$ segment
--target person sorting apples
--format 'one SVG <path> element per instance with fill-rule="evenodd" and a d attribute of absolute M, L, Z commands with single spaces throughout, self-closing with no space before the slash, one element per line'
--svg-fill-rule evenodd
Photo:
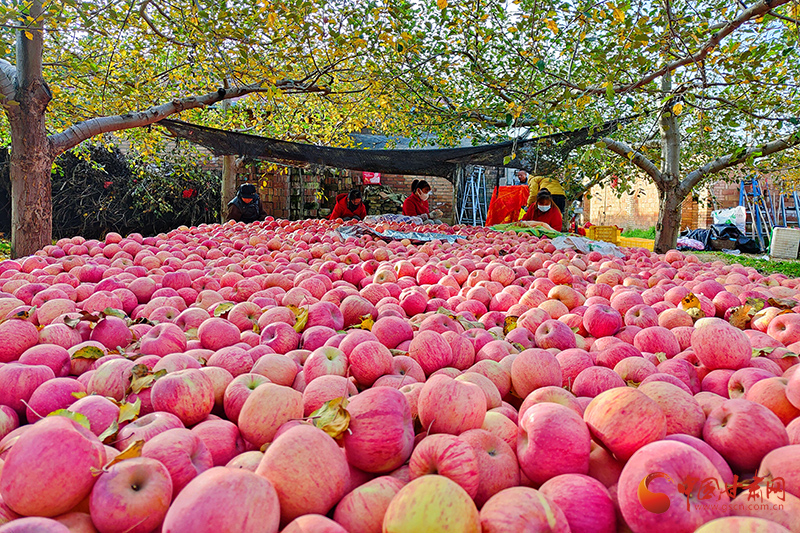
<path fill-rule="evenodd" d="M 537 200 L 537 194 L 542 189 L 547 189 L 550 194 L 552 202 L 558 207 L 562 214 L 566 209 L 566 198 L 562 185 L 555 179 L 548 176 L 541 176 L 529 177 L 526 172 L 525 175 L 529 189 L 528 208 L 529 210 Z"/>
<path fill-rule="evenodd" d="M 361 191 L 354 188 L 348 193 L 340 193 L 336 198 L 336 203 L 329 219 L 334 220 L 340 218 L 345 221 L 352 220 L 363 220 L 367 214 L 366 208 L 362 201 Z"/>
<path fill-rule="evenodd" d="M 264 220 L 267 215 L 263 208 L 258 194 L 255 185 L 247 183 L 243 183 L 239 188 L 235 197 L 228 204 L 228 209 L 227 220 L 249 223 Z"/>
<path fill-rule="evenodd" d="M 414 180 L 412 183 L 412 193 L 404 202 L 402 208 L 402 214 L 406 216 L 418 217 L 429 223 L 441 223 L 436 218 L 441 217 L 442 212 L 438 210 L 430 211 L 428 199 L 432 188 L 426 180 Z"/>
<path fill-rule="evenodd" d="M 560 232 L 562 231 L 563 221 L 563 216 L 558 206 L 554 203 L 549 190 L 544 187 L 538 191 L 534 205 L 529 207 L 525 215 L 522 219 L 524 221 L 531 221 L 540 223 Z"/>

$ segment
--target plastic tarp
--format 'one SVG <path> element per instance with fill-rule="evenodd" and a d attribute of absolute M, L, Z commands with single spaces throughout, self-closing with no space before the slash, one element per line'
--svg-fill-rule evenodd
<path fill-rule="evenodd" d="M 611 243 L 600 241 L 595 241 L 582 237 L 569 235 L 567 236 L 560 236 L 552 239 L 552 243 L 558 250 L 567 249 L 574 249 L 584 254 L 595 251 L 605 255 L 611 255 L 617 257 L 624 257 L 624 255 L 617 246 Z"/>
<path fill-rule="evenodd" d="M 487 213 L 486 226 L 488 227 L 500 224 L 506 224 L 515 222 L 519 220 L 520 210 L 527 205 L 529 194 L 529 188 L 525 185 L 520 185 L 516 186 L 504 186 L 496 187 L 491 199 Z"/>
<path fill-rule="evenodd" d="M 397 240 L 408 239 L 413 242 L 427 242 L 435 240 L 445 241 L 452 243 L 463 237 L 459 235 L 455 235 L 426 232 L 404 232 L 393 230 L 388 230 L 379 232 L 365 224 L 358 224 L 350 226 L 340 226 L 335 231 L 343 238 L 351 237 L 356 237 L 364 235 L 371 235 L 390 240 Z"/>

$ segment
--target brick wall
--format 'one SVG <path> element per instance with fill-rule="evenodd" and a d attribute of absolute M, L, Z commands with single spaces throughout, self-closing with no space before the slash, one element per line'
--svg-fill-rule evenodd
<path fill-rule="evenodd" d="M 656 224 L 659 210 L 658 193 L 654 183 L 639 177 L 632 186 L 634 194 L 623 193 L 619 199 L 609 184 L 603 188 L 596 186 L 591 191 L 591 198 L 584 203 L 585 218 L 592 223 L 598 225 L 616 225 L 626 229 L 648 229 Z M 684 201 L 682 207 L 681 227 L 694 229 L 709 226 L 712 222 L 711 212 L 718 209 L 727 208 L 738 205 L 739 197 L 739 184 L 719 181 L 712 184 L 709 189 L 704 188 L 689 196 Z"/>
<path fill-rule="evenodd" d="M 432 190 L 429 199 L 429 204 L 432 210 L 437 208 L 443 212 L 442 221 L 452 223 L 454 219 L 453 196 L 453 186 L 447 179 L 440 177 L 396 175 L 389 175 L 381 174 L 381 185 L 389 185 L 395 192 L 403 194 L 410 195 L 412 182 L 416 179 L 426 180 L 431 186 Z"/>

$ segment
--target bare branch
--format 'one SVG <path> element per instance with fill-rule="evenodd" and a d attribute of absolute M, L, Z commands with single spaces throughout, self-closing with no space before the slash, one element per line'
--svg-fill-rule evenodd
<path fill-rule="evenodd" d="M 642 153 L 632 148 L 627 144 L 621 141 L 614 140 L 608 137 L 604 137 L 600 141 L 605 144 L 607 149 L 629 160 L 647 174 L 657 183 L 664 180 L 664 176 L 654 163 Z"/>
<path fill-rule="evenodd" d="M 680 187 L 688 191 L 698 184 L 702 179 L 710 175 L 739 164 L 751 158 L 758 158 L 767 156 L 800 145 L 800 130 L 796 130 L 793 134 L 781 139 L 761 145 L 753 146 L 744 148 L 716 159 L 703 166 L 696 169 L 688 174 L 681 183 Z"/>
<path fill-rule="evenodd" d="M 191 46 L 189 43 L 183 42 L 176 39 L 165 34 L 158 29 L 147 13 L 147 8 L 150 4 L 152 0 L 146 0 L 139 6 L 139 14 L 152 31 L 161 38 L 180 46 Z"/>
<path fill-rule="evenodd" d="M 704 60 L 709 53 L 718 47 L 722 40 L 747 22 L 760 17 L 777 8 L 793 0 L 759 0 L 757 3 L 741 12 L 738 17 L 726 24 L 707 41 L 701 46 L 700 50 L 693 54 L 667 64 L 636 82 L 614 87 L 615 93 L 626 93 L 644 86 L 667 73 L 674 71 L 684 66 Z M 561 77 L 551 73 L 544 72 L 548 75 L 561 81 L 561 85 L 573 89 L 579 90 L 586 94 L 606 94 L 606 88 L 598 86 L 583 88 Z"/>
<path fill-rule="evenodd" d="M 14 100 L 16 93 L 16 68 L 6 60 L 0 59 L 0 104 L 4 103 L 8 100 Z"/>
<path fill-rule="evenodd" d="M 53 150 L 56 156 L 90 138 L 100 134 L 150 125 L 172 115 L 186 110 L 206 107 L 220 101 L 268 91 L 270 87 L 265 84 L 255 84 L 227 89 L 222 89 L 203 95 L 178 99 L 141 111 L 137 111 L 120 115 L 99 117 L 80 122 L 59 133 L 50 136 Z M 311 93 L 330 93 L 329 89 L 312 85 L 300 84 L 290 80 L 279 81 L 275 86 L 290 94 L 302 92 Z"/>

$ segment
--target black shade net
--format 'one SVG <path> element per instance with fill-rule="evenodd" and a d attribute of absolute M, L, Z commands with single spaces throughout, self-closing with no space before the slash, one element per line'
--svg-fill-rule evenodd
<path fill-rule="evenodd" d="M 172 136 L 183 138 L 207 148 L 215 155 L 235 155 L 298 167 L 316 165 L 358 171 L 379 172 L 385 174 L 440 176 L 452 180 L 458 165 L 474 165 L 523 169 L 534 175 L 546 175 L 557 171 L 564 163 L 572 150 L 596 142 L 640 115 L 617 119 L 596 125 L 536 138 L 470 147 L 421 149 L 382 149 L 374 150 L 330 147 L 298 143 L 212 128 L 169 119 L 161 120 L 158 124 L 168 130 Z M 517 155 L 511 161 L 504 162 L 513 152 Z"/>

